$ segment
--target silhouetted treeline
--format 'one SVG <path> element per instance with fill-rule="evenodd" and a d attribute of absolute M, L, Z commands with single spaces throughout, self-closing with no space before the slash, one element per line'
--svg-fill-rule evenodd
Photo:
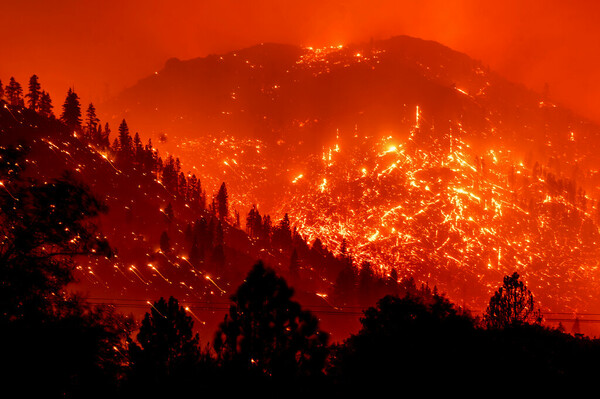
<path fill-rule="evenodd" d="M 23 178 L 24 152 L 22 148 L 0 148 L 0 221 L 1 238 L 0 249 L 0 350 L 4 371 L 0 376 L 4 393 L 30 397 L 41 395 L 48 397 L 101 397 L 116 393 L 125 364 L 123 343 L 132 326 L 131 321 L 109 308 L 92 306 L 66 291 L 66 285 L 74 280 L 75 255 L 111 256 L 111 249 L 92 221 L 105 210 L 104 205 L 89 193 L 89 189 L 70 174 L 49 182 L 37 182 Z"/>

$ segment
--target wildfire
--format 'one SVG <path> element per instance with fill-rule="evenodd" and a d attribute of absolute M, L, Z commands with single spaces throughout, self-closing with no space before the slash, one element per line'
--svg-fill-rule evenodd
<path fill-rule="evenodd" d="M 509 151 L 500 149 L 490 150 L 478 157 L 459 137 L 446 134 L 443 141 L 416 127 L 404 143 L 390 136 L 381 139 L 356 136 L 337 148 L 336 156 L 313 157 L 304 177 L 304 184 L 291 191 L 288 202 L 282 206 L 296 222 L 299 231 L 310 239 L 319 238 L 331 248 L 337 248 L 345 238 L 356 262 L 370 261 L 382 275 L 394 268 L 401 277 L 414 277 L 421 281 L 436 284 L 445 291 L 479 307 L 505 275 L 517 270 L 525 277 L 544 305 L 552 309 L 581 308 L 590 305 L 589 300 L 599 288 L 596 275 L 600 253 L 596 245 L 599 239 L 598 229 L 592 220 L 597 209 L 586 209 L 582 204 L 590 202 L 584 194 L 573 196 L 521 162 L 513 159 Z"/>

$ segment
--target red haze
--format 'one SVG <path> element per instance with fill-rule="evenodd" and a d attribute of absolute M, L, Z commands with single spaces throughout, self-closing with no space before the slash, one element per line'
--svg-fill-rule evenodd
<path fill-rule="evenodd" d="M 56 105 L 60 105 L 67 87 L 74 86 L 84 101 L 101 101 L 162 67 L 166 59 L 173 57 L 185 59 L 231 50 L 261 42 L 280 42 L 304 45 L 322 45 L 365 41 L 403 34 L 434 40 L 481 60 L 505 76 L 539 91 L 548 83 L 552 98 L 599 122 L 600 99 L 594 94 L 600 91 L 600 29 L 596 22 L 600 6 L 597 2 L 522 1 L 483 2 L 470 0 L 448 1 L 345 1 L 308 0 L 295 3 L 267 0 L 180 1 L 176 3 L 152 0 L 125 1 L 29 0 L 1 3 L 0 8 L 0 24 L 4 30 L 0 48 L 0 79 L 6 81 L 12 74 L 24 85 L 31 74 L 38 73 L 44 87 L 52 93 Z"/>

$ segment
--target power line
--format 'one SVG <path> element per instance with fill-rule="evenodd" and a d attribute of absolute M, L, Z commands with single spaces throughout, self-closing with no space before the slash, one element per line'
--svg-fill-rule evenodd
<path fill-rule="evenodd" d="M 118 308 L 149 309 L 148 300 L 129 298 L 89 298 L 89 303 L 93 305 L 111 305 Z M 362 309 L 367 309 L 361 306 L 348 306 L 337 308 L 330 305 L 308 305 L 307 307 L 312 313 L 341 316 L 364 316 Z M 233 302 L 192 301 L 181 301 L 181 303 L 187 305 L 192 310 L 216 312 L 219 311 L 228 311 Z M 600 316 L 600 313 L 581 313 L 559 312 L 546 312 L 542 315 L 574 315 L 574 318 L 546 318 L 545 320 L 551 322 L 574 322 L 579 316 Z M 580 322 L 589 323 L 600 323 L 600 319 L 579 319 Z M 481 313 L 481 311 L 471 311 L 471 313 Z M 354 309 L 361 309 L 360 311 Z"/>

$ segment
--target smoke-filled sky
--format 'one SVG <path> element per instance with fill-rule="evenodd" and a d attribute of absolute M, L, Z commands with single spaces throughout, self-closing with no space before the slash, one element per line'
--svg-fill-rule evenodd
<path fill-rule="evenodd" d="M 44 88 L 50 91 L 58 109 L 69 86 L 74 86 L 84 102 L 99 102 L 161 68 L 169 57 L 185 59 L 233 50 L 262 42 L 277 42 L 314 46 L 366 41 L 403 34 L 437 41 L 480 60 L 509 79 L 539 91 L 548 83 L 551 97 L 600 123 L 600 26 L 597 22 L 600 9 L 600 1 L 520 1 L 506 0 L 493 2 L 469 0 L 404 1 L 396 0 L 307 0 L 299 1 L 277 0 L 162 0 L 0 0 L 0 78 L 5 84 L 12 75 L 24 85 L 33 72 L 38 75 Z"/>

